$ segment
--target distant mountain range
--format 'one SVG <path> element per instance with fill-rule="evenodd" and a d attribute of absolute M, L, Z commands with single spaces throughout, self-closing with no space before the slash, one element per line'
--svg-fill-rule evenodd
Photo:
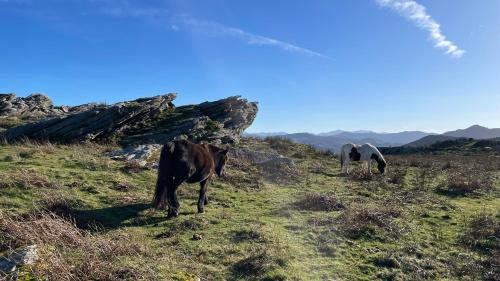
<path fill-rule="evenodd" d="M 393 133 L 379 133 L 365 130 L 355 131 L 351 131 L 337 130 L 325 133 L 316 134 L 306 133 L 297 133 L 289 134 L 280 132 L 270 133 L 245 133 L 244 135 L 248 137 L 266 138 L 267 137 L 281 137 L 289 139 L 298 143 L 308 144 L 320 149 L 338 152 L 343 144 L 350 142 L 357 143 L 370 143 L 376 146 L 385 147 L 405 146 L 414 147 L 422 147 L 429 146 L 437 142 L 462 138 L 487 139 L 500 138 L 500 128 L 491 129 L 477 125 L 468 128 L 459 130 L 446 132 L 442 134 L 429 133 L 420 131 L 408 131 Z"/>
<path fill-rule="evenodd" d="M 430 135 L 409 143 L 404 146 L 411 147 L 426 147 L 439 142 L 452 140 L 456 140 L 462 138 L 471 138 L 479 140 L 486 139 L 492 139 L 500 137 L 500 128 L 489 128 L 477 125 L 474 125 L 465 129 L 460 129 L 453 131 L 446 132 L 440 135 Z"/>

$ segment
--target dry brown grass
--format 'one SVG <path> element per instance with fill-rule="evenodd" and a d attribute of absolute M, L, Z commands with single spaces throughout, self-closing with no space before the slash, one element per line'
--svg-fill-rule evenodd
<path fill-rule="evenodd" d="M 493 176 L 489 173 L 479 169 L 470 168 L 464 170 L 449 172 L 447 175 L 446 181 L 438 186 L 435 190 L 439 193 L 452 196 L 464 196 L 472 194 L 477 194 L 490 191 L 490 190 L 494 189 L 494 180 Z"/>
<path fill-rule="evenodd" d="M 356 204 L 348 207 L 337 219 L 340 231 L 346 236 L 353 239 L 357 239 L 366 238 L 370 239 L 377 238 L 381 239 L 386 236 L 393 237 L 398 237 L 402 229 L 396 224 L 394 219 L 401 216 L 401 211 L 395 206 L 387 205 L 373 206 Z M 381 233 L 382 230 L 385 233 Z"/>
<path fill-rule="evenodd" d="M 338 211 L 344 209 L 345 205 L 341 201 L 336 194 L 332 193 L 319 193 L 309 192 L 304 195 L 301 199 L 294 203 L 295 206 L 300 209 L 315 211 Z"/>
<path fill-rule="evenodd" d="M 121 171 L 128 174 L 141 172 L 150 168 L 143 166 L 141 166 L 139 161 L 134 161 L 130 160 L 132 161 L 125 161 L 125 165 L 121 168 Z"/>
<path fill-rule="evenodd" d="M 348 178 L 355 181 L 370 181 L 376 177 L 376 175 L 370 174 L 365 172 L 364 169 L 353 169 L 349 171 Z"/>
<path fill-rule="evenodd" d="M 302 173 L 295 165 L 285 163 L 269 161 L 258 165 L 259 175 L 266 180 L 273 183 L 280 184 L 290 184 L 300 182 Z"/>
<path fill-rule="evenodd" d="M 393 168 L 395 169 L 390 169 L 387 173 L 387 181 L 390 183 L 398 185 L 402 185 L 405 183 L 405 179 L 407 171 L 406 169 L 402 168 Z"/>
<path fill-rule="evenodd" d="M 29 215 L 19 216 L 0 214 L 0 245 L 4 248 L 13 249 L 20 246 L 36 244 L 39 248 L 39 261 L 28 269 L 33 276 L 45 280 L 129 280 L 148 279 L 154 277 L 154 272 L 146 265 L 142 264 L 140 269 L 117 265 L 117 261 L 121 258 L 126 256 L 139 258 L 139 255 L 147 255 L 147 249 L 131 240 L 129 236 L 123 232 L 112 235 L 96 235 L 78 228 L 71 222 L 47 211 L 40 211 Z"/>
<path fill-rule="evenodd" d="M 15 187 L 28 189 L 31 188 L 43 188 L 56 189 L 62 186 L 50 180 L 49 180 L 47 176 L 38 173 L 38 172 L 31 170 L 23 169 L 3 175 L 0 181 L 0 188 L 10 188 Z"/>
<path fill-rule="evenodd" d="M 297 145 L 295 143 L 288 139 L 280 137 L 268 137 L 264 140 L 268 143 L 271 148 L 281 153 L 290 151 L 290 147 Z"/>
<path fill-rule="evenodd" d="M 500 250 L 500 219 L 499 221 L 500 214 L 497 215 L 497 217 L 491 214 L 482 213 L 477 215 L 470 221 L 467 230 L 462 234 L 461 241 L 463 243 L 469 247 L 484 251 Z"/>
<path fill-rule="evenodd" d="M 257 280 L 286 280 L 283 276 L 279 275 L 275 276 L 264 276 L 275 269 L 286 268 L 289 262 L 288 257 L 285 252 L 275 250 L 277 249 L 270 249 L 264 246 L 265 247 L 258 247 L 247 256 L 234 264 L 232 270 L 234 278 L 238 280 L 242 277 L 250 277 L 257 278 Z"/>

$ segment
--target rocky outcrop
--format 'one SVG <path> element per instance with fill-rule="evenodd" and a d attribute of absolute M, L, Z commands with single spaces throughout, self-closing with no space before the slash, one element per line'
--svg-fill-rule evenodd
<path fill-rule="evenodd" d="M 28 121 L 44 119 L 52 117 L 59 117 L 74 113 L 82 112 L 91 109 L 104 106 L 94 103 L 71 107 L 72 106 L 54 106 L 52 100 L 46 95 L 38 93 L 30 95 L 26 97 L 16 97 L 15 94 L 10 93 L 8 94 L 0 94 L 0 118 L 13 117 L 21 118 Z"/>
<path fill-rule="evenodd" d="M 58 112 L 54 115 L 48 114 L 45 120 L 11 128 L 3 133 L 2 137 L 9 141 L 13 141 L 25 138 L 42 141 L 46 140 L 61 143 L 68 143 L 85 141 L 106 142 L 116 142 L 124 146 L 144 144 L 162 144 L 173 139 L 189 139 L 197 142 L 204 141 L 215 143 L 231 143 L 239 140 L 240 136 L 247 127 L 251 125 L 258 111 L 257 104 L 238 97 L 232 97 L 212 102 L 206 102 L 196 105 L 175 107 L 172 102 L 176 97 L 175 93 L 147 98 L 143 98 L 132 101 L 118 103 L 110 106 L 80 107 L 54 107 L 48 98 L 37 97 L 41 101 L 38 106 L 26 107 L 33 108 L 32 113 L 27 109 L 21 114 L 34 114 L 34 112 Z M 10 104 L 18 104 L 21 102 L 11 102 L 17 98 L 6 97 L 5 101 L 10 100 Z"/>

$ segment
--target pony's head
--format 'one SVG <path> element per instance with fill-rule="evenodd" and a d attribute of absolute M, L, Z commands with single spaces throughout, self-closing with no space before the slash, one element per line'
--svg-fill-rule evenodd
<path fill-rule="evenodd" d="M 377 167 L 380 173 L 383 174 L 385 173 L 385 169 L 387 165 L 387 164 L 383 157 L 378 155 L 375 153 L 373 153 L 371 157 L 371 159 L 374 159 L 377 163 L 378 164 Z"/>
<path fill-rule="evenodd" d="M 378 169 L 381 174 L 384 174 L 385 172 L 386 165 L 387 165 L 385 161 L 383 160 L 379 162 L 378 163 Z"/>
<path fill-rule="evenodd" d="M 214 156 L 215 156 L 214 163 L 215 161 L 215 171 L 219 177 L 222 177 L 224 174 L 225 167 L 228 157 L 227 152 L 228 154 L 228 150 L 226 149 L 222 150 L 222 149 L 218 151 L 217 152 Z"/>

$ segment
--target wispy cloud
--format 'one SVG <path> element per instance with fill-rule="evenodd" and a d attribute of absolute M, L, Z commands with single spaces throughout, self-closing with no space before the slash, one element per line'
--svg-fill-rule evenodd
<path fill-rule="evenodd" d="M 173 18 L 175 29 L 173 30 L 179 30 L 180 25 L 194 31 L 196 31 L 204 34 L 210 36 L 232 37 L 243 41 L 250 45 L 267 46 L 276 47 L 289 52 L 298 53 L 316 57 L 326 58 L 329 59 L 329 57 L 321 53 L 305 48 L 289 43 L 272 38 L 251 33 L 238 28 L 231 27 L 212 21 L 202 21 L 186 16 Z"/>
<path fill-rule="evenodd" d="M 444 49 L 446 54 L 448 54 L 456 58 L 462 57 L 467 52 L 461 49 L 451 41 L 447 40 L 446 36 L 441 32 L 440 24 L 433 19 L 427 12 L 425 7 L 415 1 L 409 0 L 375 0 L 379 6 L 391 8 L 396 11 L 414 23 L 419 27 L 429 32 L 429 35 L 436 48 Z"/>
<path fill-rule="evenodd" d="M 116 1 L 104 0 L 87 0 L 91 2 L 99 5 L 99 11 L 104 14 L 111 16 L 132 17 L 143 18 L 147 20 L 156 20 L 160 18 L 166 19 L 170 21 L 170 29 L 174 31 L 182 31 L 182 30 L 198 32 L 206 36 L 221 37 L 230 37 L 241 40 L 250 45 L 265 46 L 276 47 L 289 52 L 329 59 L 329 57 L 321 53 L 296 45 L 276 39 L 259 35 L 237 28 L 231 27 L 212 21 L 199 20 L 195 18 L 185 15 L 180 16 L 171 14 L 166 9 L 156 8 L 141 8 L 133 5 L 127 0 Z"/>

